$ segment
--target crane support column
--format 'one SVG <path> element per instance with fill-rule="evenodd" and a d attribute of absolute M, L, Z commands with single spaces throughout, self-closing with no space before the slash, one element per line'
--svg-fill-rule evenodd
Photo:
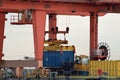
<path fill-rule="evenodd" d="M 57 37 L 56 34 L 57 36 L 56 31 L 56 23 L 57 19 L 56 18 L 56 14 L 49 14 L 49 33 L 50 31 L 49 35 L 49 39 L 53 39 L 53 40 L 57 39 Z"/>
<path fill-rule="evenodd" d="M 45 30 L 46 16 L 46 12 L 42 11 L 33 11 L 32 15 L 33 17 L 33 28 L 34 40 L 34 44 L 35 58 L 40 61 L 40 65 L 38 65 L 42 67 L 42 65 L 43 54 L 44 42 L 44 38 Z"/>
<path fill-rule="evenodd" d="M 90 59 L 94 59 L 92 58 L 93 50 L 97 49 L 98 39 L 98 13 L 91 12 L 90 15 Z"/>
<path fill-rule="evenodd" d="M 5 22 L 5 13 L 0 13 L 0 60 L 2 60 L 3 54 L 3 46 L 4 34 Z"/>

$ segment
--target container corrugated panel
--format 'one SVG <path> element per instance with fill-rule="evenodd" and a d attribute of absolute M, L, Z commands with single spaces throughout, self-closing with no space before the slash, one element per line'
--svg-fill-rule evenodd
<path fill-rule="evenodd" d="M 120 61 L 90 61 L 89 75 L 92 76 L 98 76 L 98 70 L 102 70 L 102 72 L 107 72 L 108 74 L 108 76 L 115 77 L 120 77 Z"/>
<path fill-rule="evenodd" d="M 62 68 L 63 66 L 63 64 L 68 63 L 74 63 L 74 51 L 44 51 L 43 58 L 43 67 L 50 68 Z"/>
<path fill-rule="evenodd" d="M 75 64 L 74 67 L 74 69 L 78 70 L 87 71 L 89 70 L 89 65 L 87 65 Z"/>
<path fill-rule="evenodd" d="M 117 76 L 120 76 L 120 61 L 117 61 Z"/>

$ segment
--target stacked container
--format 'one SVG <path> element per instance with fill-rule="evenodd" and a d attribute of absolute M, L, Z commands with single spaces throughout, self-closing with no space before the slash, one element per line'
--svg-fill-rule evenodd
<path fill-rule="evenodd" d="M 99 75 L 98 71 L 101 70 L 103 74 L 104 73 L 108 73 L 108 76 L 111 77 L 120 77 L 120 61 L 116 60 L 117 61 L 111 61 L 113 60 L 109 61 L 90 61 L 89 74 L 91 76 L 99 76 Z"/>
<path fill-rule="evenodd" d="M 48 68 L 61 68 L 68 67 L 66 68 L 72 67 L 72 65 L 74 62 L 74 51 L 44 51 L 43 58 L 43 67 Z M 71 66 L 70 67 L 70 65 L 71 65 Z"/>

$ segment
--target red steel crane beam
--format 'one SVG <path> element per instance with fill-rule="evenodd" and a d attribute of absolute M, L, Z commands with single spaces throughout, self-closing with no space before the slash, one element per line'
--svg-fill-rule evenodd
<path fill-rule="evenodd" d="M 93 59 L 92 55 L 94 50 L 97 49 L 98 41 L 98 13 L 91 12 L 90 15 L 90 59 L 93 60 Z"/>
<path fill-rule="evenodd" d="M 5 13 L 0 13 L 0 61 L 2 59 L 3 55 L 3 47 L 4 35 L 5 23 Z"/>
<path fill-rule="evenodd" d="M 10 13 L 14 13 L 19 12 L 19 10 L 11 9 L 0 9 L 0 12 L 2 12 L 6 14 L 9 12 Z"/>
<path fill-rule="evenodd" d="M 56 16 L 56 14 L 49 14 L 49 33 L 50 31 L 49 35 L 49 39 L 53 39 L 53 40 L 57 39 L 57 34 L 52 32 L 51 30 L 55 30 L 56 28 L 57 21 Z"/>
<path fill-rule="evenodd" d="M 32 16 L 33 14 L 33 28 L 34 40 L 34 44 L 35 58 L 40 61 L 40 67 L 42 64 L 43 54 L 43 50 L 44 46 L 43 48 L 44 44 L 44 36 L 45 30 L 46 16 L 46 12 L 44 11 L 33 11 Z"/>
<path fill-rule="evenodd" d="M 120 4 L 98 4 L 100 5 L 95 4 L 81 3 L 64 3 L 60 2 L 62 3 L 48 2 L 19 2 L 11 1 L 13 2 L 7 1 L 9 2 L 1 2 L 0 5 L 0 9 L 6 9 L 10 10 L 8 9 L 23 10 L 28 9 L 37 10 L 46 11 L 48 15 L 49 14 L 54 13 L 60 15 L 64 15 L 62 14 L 67 15 L 81 15 L 82 12 L 84 16 L 84 13 L 88 13 L 87 14 L 90 12 L 107 13 L 119 13 L 120 11 Z"/>
<path fill-rule="evenodd" d="M 80 14 L 85 12 L 86 13 L 93 12 L 106 13 L 106 11 L 108 12 L 112 12 L 114 11 L 110 10 L 112 6 L 108 6 L 96 5 L 87 4 L 79 3 L 74 3 L 76 4 L 70 3 L 58 3 L 50 2 L 52 3 L 42 2 L 13 2 L 7 1 L 9 2 L 1 2 L 1 6 L 0 9 L 6 9 L 10 10 L 8 9 L 23 10 L 28 9 L 37 10 L 46 11 L 48 14 L 53 13 L 60 15 L 64 14 L 65 15 L 80 15 Z M 108 9 L 109 7 L 109 11 Z"/>
<path fill-rule="evenodd" d="M 44 1 L 49 2 L 47 1 L 52 2 L 65 2 L 78 3 L 120 3 L 120 0 L 0 0 L 3 1 L 20 1 L 18 2 L 23 1 L 24 2 L 28 1 L 35 2 L 39 2 L 43 1 L 46 2 Z"/>
<path fill-rule="evenodd" d="M 107 4 L 116 3 L 120 3 L 120 0 L 41 0 L 44 1 L 48 1 L 53 2 L 51 1 L 56 2 L 63 2 L 76 3 L 91 3 L 98 4 L 109 3 Z M 31 0 L 33 1 L 42 1 L 40 0 Z M 29 0 L 29 1 L 30 1 L 30 0 Z"/>
<path fill-rule="evenodd" d="M 90 2 L 97 3 L 120 3 L 120 0 L 41 0 L 44 1 L 51 1 L 56 2 L 54 1 L 61 2 L 66 2 L 79 3 L 92 3 Z M 28 0 L 31 1 L 42 1 L 40 0 Z"/>

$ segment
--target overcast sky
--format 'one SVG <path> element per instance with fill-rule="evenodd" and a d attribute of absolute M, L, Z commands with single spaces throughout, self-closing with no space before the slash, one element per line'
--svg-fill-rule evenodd
<path fill-rule="evenodd" d="M 10 14 L 6 16 L 8 19 L 6 22 L 5 27 L 5 32 L 6 38 L 4 41 L 4 47 L 3 52 L 5 56 L 4 55 L 3 59 L 23 59 L 24 56 L 27 56 L 34 57 L 34 53 L 33 38 L 33 34 L 32 25 L 10 25 L 10 15 L 14 15 L 12 14 Z M 69 45 L 75 45 L 76 49 L 76 54 L 79 55 L 83 54 L 88 55 L 89 55 L 89 17 L 73 16 L 59 16 L 61 15 L 57 16 L 57 25 L 59 28 L 59 30 L 65 30 L 67 26 L 68 28 L 69 26 L 70 30 L 69 34 L 66 35 L 67 40 L 69 41 Z M 107 15 L 100 17 L 99 16 L 98 24 L 99 30 L 98 34 L 99 34 L 98 40 L 99 44 L 101 42 L 106 42 L 110 46 L 111 52 L 111 58 L 109 59 L 120 59 L 120 19 L 120 14 L 107 14 Z M 58 39 L 64 39 L 63 34 L 59 35 L 58 34 Z M 48 30 L 48 20 L 46 20 L 46 30 Z"/>

